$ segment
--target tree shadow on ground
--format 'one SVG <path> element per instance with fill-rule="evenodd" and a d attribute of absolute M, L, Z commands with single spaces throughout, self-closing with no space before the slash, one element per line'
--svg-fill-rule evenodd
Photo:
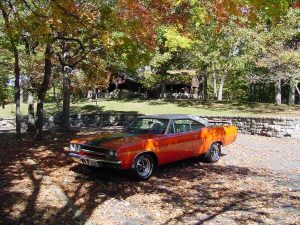
<path fill-rule="evenodd" d="M 288 196 L 284 193 L 270 193 L 268 190 L 258 191 L 260 189 L 249 189 L 246 187 L 239 189 L 229 184 L 235 180 L 242 180 L 250 177 L 260 179 L 268 179 L 269 175 L 264 173 L 253 171 L 247 168 L 232 166 L 220 166 L 203 163 L 201 159 L 196 158 L 174 163 L 160 167 L 149 181 L 145 182 L 138 182 L 131 178 L 129 173 L 121 171 L 103 171 L 99 170 L 97 173 L 86 170 L 80 165 L 75 165 L 70 169 L 79 175 L 76 179 L 81 179 L 93 183 L 87 193 L 94 193 L 85 197 L 87 198 L 84 204 L 83 211 L 89 218 L 94 209 L 109 199 L 117 199 L 122 200 L 141 193 L 146 196 L 154 193 L 164 197 L 160 200 L 166 204 L 170 204 L 175 208 L 180 208 L 182 213 L 165 221 L 165 224 L 184 223 L 188 223 L 190 217 L 198 221 L 194 224 L 200 224 L 214 219 L 227 212 L 239 212 L 243 214 L 232 218 L 232 220 L 239 223 L 252 222 L 260 223 L 264 222 L 262 218 L 272 216 L 253 204 L 257 202 L 264 207 L 272 206 L 276 207 L 289 205 L 296 210 L 300 209 L 295 203 L 300 197 L 292 195 Z M 104 196 L 101 202 L 95 202 L 96 196 Z M 249 217 L 245 217 L 243 213 L 249 213 Z M 283 197 L 286 202 L 282 204 Z M 71 200 L 76 201 L 76 196 Z M 278 203 L 275 199 L 281 199 Z"/>
<path fill-rule="evenodd" d="M 50 177 L 53 183 L 63 189 L 70 199 L 82 212 L 87 218 L 91 218 L 96 210 L 106 208 L 105 203 L 114 199 L 120 202 L 128 201 L 133 197 L 137 199 L 141 196 L 147 197 L 152 195 L 159 196 L 159 201 L 150 204 L 162 205 L 161 212 L 169 212 L 168 218 L 160 222 L 166 224 L 190 224 L 192 219 L 194 224 L 200 224 L 211 221 L 226 215 L 235 223 L 264 223 L 266 218 L 272 219 L 274 215 L 267 210 L 276 207 L 286 208 L 299 212 L 300 196 L 296 193 L 283 191 L 270 185 L 276 177 L 263 171 L 256 171 L 245 167 L 227 166 L 203 163 L 201 159 L 195 158 L 174 163 L 159 167 L 148 181 L 139 182 L 130 177 L 129 173 L 125 171 L 102 169 L 95 172 L 82 165 L 75 163 L 64 155 L 62 148 L 68 145 L 69 139 L 77 136 L 75 132 L 66 134 L 54 132 L 46 132 L 44 142 L 32 143 L 30 135 L 25 136 L 22 143 L 15 143 L 12 134 L 1 134 L 0 151 L 1 156 L 0 175 L 1 180 L 0 203 L 1 224 L 56 224 L 67 223 L 72 224 L 76 223 L 74 216 L 70 213 L 68 205 L 64 205 L 51 208 L 42 207 L 39 199 L 41 194 L 45 191 L 41 178 L 42 174 Z M 148 212 L 151 220 L 156 221 L 155 215 Z M 173 213 L 176 208 L 181 213 Z M 141 200 L 138 204 L 147 204 Z M 113 209 L 111 213 L 119 213 Z"/>

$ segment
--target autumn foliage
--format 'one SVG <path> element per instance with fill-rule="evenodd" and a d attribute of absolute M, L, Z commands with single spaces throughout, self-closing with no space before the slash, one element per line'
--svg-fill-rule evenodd
<path fill-rule="evenodd" d="M 153 48 L 157 37 L 156 32 L 157 27 L 161 25 L 175 25 L 182 29 L 188 25 L 189 8 L 189 4 L 187 2 L 183 2 L 180 4 L 176 4 L 175 1 L 168 0 L 164 0 L 160 1 L 156 0 L 143 1 L 137 0 L 119 0 L 118 3 L 118 14 L 123 22 L 130 26 L 124 27 L 124 31 L 128 33 L 134 40 L 142 43 L 147 45 L 148 47 Z"/>
<path fill-rule="evenodd" d="M 293 5 L 294 8 L 300 8 L 300 0 L 297 0 Z"/>

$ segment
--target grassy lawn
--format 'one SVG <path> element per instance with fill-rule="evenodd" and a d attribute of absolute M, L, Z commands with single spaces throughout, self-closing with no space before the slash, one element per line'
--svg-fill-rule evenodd
<path fill-rule="evenodd" d="M 218 103 L 216 102 L 205 104 L 199 101 L 183 100 L 146 100 L 137 99 L 133 100 L 100 100 L 97 105 L 93 102 L 86 101 L 84 102 L 75 102 L 71 104 L 71 113 L 79 113 L 83 114 L 85 113 L 108 112 L 135 112 L 145 114 L 192 114 L 206 116 L 214 115 L 219 116 L 279 116 L 300 117 L 300 105 L 294 106 L 293 107 L 285 105 L 277 106 L 273 104 L 255 103 L 249 103 L 227 102 Z M 0 118 L 14 118 L 15 108 L 14 104 L 8 104 L 4 109 L 0 108 Z M 45 111 L 47 115 L 59 113 L 62 107 L 52 103 L 45 103 Z M 22 103 L 22 115 L 27 115 L 27 105 Z"/>

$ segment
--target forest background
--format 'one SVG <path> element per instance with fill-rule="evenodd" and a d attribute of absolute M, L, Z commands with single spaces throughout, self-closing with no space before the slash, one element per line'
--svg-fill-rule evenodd
<path fill-rule="evenodd" d="M 113 74 L 121 73 L 138 80 L 146 89 L 160 92 L 163 97 L 166 92 L 166 83 L 170 81 L 185 82 L 197 74 L 203 85 L 201 92 L 203 102 L 226 100 L 248 102 L 258 102 L 293 105 L 299 103 L 300 63 L 300 19 L 299 1 L 281 0 L 216 0 L 210 1 L 198 0 L 105 0 L 101 1 L 91 0 L 1 0 L 0 5 L 0 103 L 4 109 L 6 104 L 15 103 L 16 130 L 17 138 L 21 137 L 21 102 L 28 102 L 28 132 L 35 132 L 35 140 L 41 140 L 43 136 L 44 102 L 54 102 L 61 113 L 61 128 L 65 131 L 70 130 L 70 102 L 83 98 L 89 90 L 106 90 Z M 193 73 L 171 74 L 167 71 L 193 71 Z"/>

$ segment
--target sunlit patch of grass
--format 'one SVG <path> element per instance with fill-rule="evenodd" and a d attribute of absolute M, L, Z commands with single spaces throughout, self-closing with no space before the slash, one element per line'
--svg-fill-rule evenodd
<path fill-rule="evenodd" d="M 72 114 L 81 113 L 79 114 L 109 112 L 134 112 L 144 114 L 192 114 L 204 116 L 280 116 L 300 117 L 300 105 L 293 106 L 283 105 L 279 106 L 274 104 L 266 103 L 238 102 L 223 101 L 223 102 L 212 102 L 205 103 L 198 100 L 149 100 L 139 99 L 127 100 L 129 99 L 121 100 L 103 100 L 99 99 L 97 103 L 90 101 L 81 101 L 73 102 L 70 109 Z M 54 103 L 46 103 L 44 108 L 46 115 L 52 115 L 60 113 L 63 105 Z M 14 118 L 15 107 L 14 104 L 8 104 L 5 108 L 0 110 L 0 118 Z M 26 104 L 22 104 L 21 110 L 23 116 L 27 114 L 27 108 Z"/>

